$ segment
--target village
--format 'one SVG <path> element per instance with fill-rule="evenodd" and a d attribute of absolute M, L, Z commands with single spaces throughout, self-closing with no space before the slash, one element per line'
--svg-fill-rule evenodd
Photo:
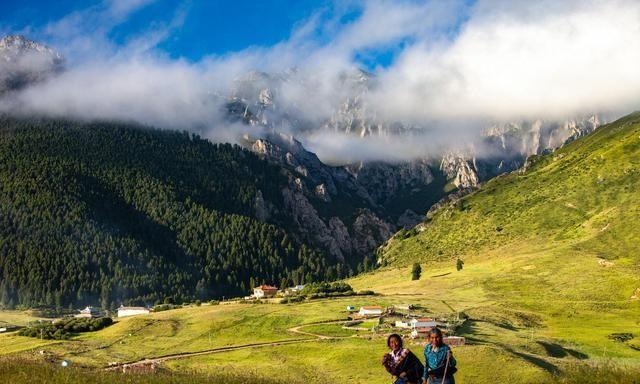
<path fill-rule="evenodd" d="M 438 314 L 428 314 L 422 306 L 411 304 L 401 304 L 385 307 L 374 305 L 363 305 L 358 307 L 354 305 L 347 305 L 342 313 L 336 314 L 345 320 L 340 323 L 342 329 L 353 331 L 361 336 L 374 337 L 378 336 L 385 337 L 392 333 L 396 333 L 423 344 L 427 342 L 430 330 L 437 327 L 445 334 L 445 343 L 457 346 L 465 344 L 465 338 L 455 335 L 456 330 L 464 323 L 465 319 L 456 313 Z M 74 315 L 68 315 L 48 321 L 53 324 L 64 319 L 74 318 L 79 319 L 121 318 L 136 316 L 142 316 L 166 310 L 181 308 L 182 305 L 160 304 L 153 307 L 147 306 L 126 306 L 122 305 L 114 311 L 107 311 L 94 306 L 87 306 Z M 305 285 L 299 285 L 283 289 L 264 284 L 254 288 L 252 295 L 215 303 L 224 305 L 235 303 L 267 303 L 271 304 L 288 303 L 290 298 L 295 297 L 304 300 Z M 18 331 L 21 327 L 8 324 L 0 324 L 0 333 Z M 356 295 L 353 291 L 347 290 L 341 295 L 349 297 Z M 363 298 L 357 295 L 360 302 Z M 196 306 L 202 305 L 197 301 Z M 331 287 L 330 284 L 321 283 Z M 40 320 L 40 324 L 46 321 Z"/>

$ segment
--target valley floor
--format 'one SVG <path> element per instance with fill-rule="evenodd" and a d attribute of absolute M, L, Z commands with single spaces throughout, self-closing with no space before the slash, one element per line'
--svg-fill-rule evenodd
<path fill-rule="evenodd" d="M 640 302 L 627 298 L 637 280 L 612 263 L 604 266 L 595 259 L 588 263 L 568 253 L 545 251 L 532 255 L 517 249 L 502 249 L 501 262 L 495 262 L 493 254 L 467 260 L 463 271 L 456 271 L 453 261 L 424 267 L 421 280 L 410 281 L 410 269 L 385 269 L 360 276 L 349 281 L 355 290 L 373 289 L 380 295 L 371 297 L 363 296 L 312 301 L 296 304 L 232 304 L 195 306 L 124 319 L 103 330 L 78 336 L 68 341 L 45 341 L 8 334 L 0 335 L 0 361 L 69 361 L 72 367 L 86 367 L 93 372 L 120 364 L 150 359 L 146 363 L 156 362 L 163 371 L 204 375 L 231 374 L 239 377 L 274 378 L 288 382 L 341 383 L 388 383 L 390 378 L 379 362 L 386 350 L 384 334 L 342 329 L 340 322 L 347 318 L 346 306 L 410 304 L 423 306 L 428 314 L 460 313 L 468 318 L 456 334 L 466 337 L 468 345 L 453 348 L 459 363 L 458 383 L 495 383 L 598 382 L 606 377 L 606 382 L 632 382 L 640 370 Z M 580 281 L 579 276 L 593 276 L 597 274 L 620 275 L 605 281 L 620 281 L 620 286 L 599 286 L 596 281 Z M 0 312 L 0 320 L 19 322 L 29 320 L 16 312 Z M 625 342 L 616 341 L 611 335 L 630 332 L 635 338 Z M 411 341 L 408 347 L 421 356 L 422 344 Z M 564 291 L 557 290 L 558 285 L 566 287 Z"/>

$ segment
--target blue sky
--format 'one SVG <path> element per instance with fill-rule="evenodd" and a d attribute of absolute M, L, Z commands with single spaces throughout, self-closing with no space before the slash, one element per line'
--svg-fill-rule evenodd
<path fill-rule="evenodd" d="M 113 50 L 126 46 L 133 38 L 142 38 L 153 43 L 151 48 L 174 59 L 179 58 L 194 62 L 211 55 L 218 56 L 259 47 L 270 47 L 289 40 L 299 30 L 310 24 L 316 25 L 305 36 L 305 44 L 330 45 L 341 33 L 362 16 L 364 9 L 378 3 L 391 9 L 424 4 L 429 2 L 411 0 L 400 2 L 382 0 L 378 2 L 361 0 L 242 0 L 226 1 L 218 0 L 140 0 L 64 1 L 25 0 L 21 1 L 3 1 L 0 7 L 0 34 L 16 33 L 23 34 L 32 39 L 50 44 L 72 58 L 79 53 L 72 50 L 78 45 L 68 44 L 69 39 L 77 42 L 80 35 L 90 35 L 94 46 L 100 46 L 96 40 L 108 41 Z M 349 54 L 354 62 L 369 70 L 390 65 L 402 50 L 415 39 L 410 32 L 406 35 L 395 36 L 390 41 L 352 49 Z M 454 0 L 442 3 L 458 14 L 441 30 L 455 35 L 466 16 L 465 11 L 474 0 Z M 164 29 L 163 35 L 156 40 L 142 36 L 159 29 Z M 60 33 L 60 24 L 67 28 L 74 23 L 77 29 Z M 96 31 L 103 34 L 97 38 Z"/>
<path fill-rule="evenodd" d="M 241 0 L 239 1 L 195 1 L 184 3 L 172 1 L 159 1 L 138 12 L 128 21 L 114 31 L 115 35 L 126 35 L 134 31 L 142 30 L 151 22 L 165 19 L 180 9 L 184 9 L 186 13 L 184 22 L 166 41 L 160 44 L 160 48 L 170 53 L 172 57 L 181 56 L 198 61 L 202 56 L 212 54 L 222 54 L 241 50 L 251 46 L 270 46 L 288 38 L 295 24 L 310 17 L 317 9 L 326 7 L 326 1 L 297 1 L 277 0 L 261 1 Z"/>
<path fill-rule="evenodd" d="M 343 13 L 341 21 L 346 22 L 357 16 L 359 10 L 349 2 L 336 2 L 325 0 L 309 0 L 293 1 L 289 0 L 175 1 L 166 0 L 150 1 L 133 0 L 142 4 L 109 30 L 108 37 L 117 44 L 123 44 L 131 35 L 138 35 L 154 25 L 167 25 L 179 13 L 183 19 L 157 47 L 174 58 L 181 57 L 195 62 L 208 55 L 221 55 L 226 53 L 239 51 L 256 46 L 270 46 L 288 39 L 294 29 L 314 15 L 319 15 L 324 18 L 331 17 L 337 7 Z M 32 38 L 46 40 L 50 37 L 44 31 L 47 26 L 75 13 L 108 6 L 109 1 L 84 1 L 72 0 L 66 1 L 23 0 L 19 1 L 3 1 L 0 5 L 0 31 L 5 34 L 10 33 L 20 33 Z"/>

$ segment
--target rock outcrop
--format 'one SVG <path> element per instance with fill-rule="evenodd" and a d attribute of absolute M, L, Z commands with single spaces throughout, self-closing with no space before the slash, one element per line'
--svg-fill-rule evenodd
<path fill-rule="evenodd" d="M 433 182 L 434 178 L 431 163 L 424 159 L 398 163 L 370 162 L 360 162 L 356 164 L 348 165 L 345 168 L 367 192 L 373 201 L 377 204 L 384 205 L 390 200 L 396 197 L 401 190 L 427 186 Z"/>
<path fill-rule="evenodd" d="M 461 189 L 478 187 L 480 183 L 480 179 L 477 172 L 477 168 L 475 158 L 470 159 L 462 153 L 450 152 L 444 154 L 440 166 L 440 170 L 444 172 L 457 188 Z"/>

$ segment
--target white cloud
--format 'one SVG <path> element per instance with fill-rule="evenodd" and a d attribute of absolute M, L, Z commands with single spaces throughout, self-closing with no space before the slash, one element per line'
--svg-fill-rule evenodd
<path fill-rule="evenodd" d="M 223 123 L 219 112 L 234 78 L 253 69 L 277 73 L 296 66 L 298 74 L 280 86 L 277 103 L 285 109 L 298 111 L 313 127 L 319 127 L 345 97 L 341 74 L 360 65 L 354 58 L 362 52 L 399 48 L 398 59 L 386 68 L 377 68 L 377 87 L 367 95 L 368 111 L 379 116 L 425 127 L 425 134 L 408 139 L 391 137 L 362 139 L 317 130 L 302 139 L 326 159 L 375 159 L 395 156 L 412 157 L 459 142 L 462 134 L 469 140 L 491 121 L 534 118 L 565 118 L 592 112 L 623 113 L 637 108 L 640 97 L 640 73 L 636 68 L 640 60 L 640 3 L 632 1 L 509 2 L 482 0 L 470 8 L 462 2 L 374 1 L 350 3 L 346 6 L 320 11 L 298 25 L 289 39 L 270 47 L 250 47 L 243 51 L 208 57 L 197 63 L 169 59 L 155 47 L 185 22 L 186 10 L 178 9 L 172 21 L 129 38 L 125 46 L 118 46 L 108 39 L 109 31 L 151 1 L 113 1 L 70 15 L 47 26 L 43 35 L 72 58 L 71 67 L 65 74 L 13 96 L 8 107 L 57 115 L 135 120 L 163 127 L 198 130 L 213 138 L 229 140 L 240 128 Z M 345 24 L 339 22 L 352 9 L 360 9 L 359 17 Z"/>
<path fill-rule="evenodd" d="M 417 44 L 405 51 L 399 61 L 383 73 L 383 86 L 373 97 L 379 107 L 392 116 L 412 116 L 417 119 L 460 116 L 508 119 L 523 117 L 560 117 L 593 111 L 613 110 L 624 111 L 635 108 L 640 100 L 640 73 L 636 68 L 640 58 L 640 2 L 604 2 L 588 1 L 576 3 L 571 7 L 554 7 L 552 2 L 545 2 L 550 8 L 534 7 L 535 12 L 525 7 L 516 8 L 512 6 L 493 12 L 481 4 L 453 42 L 445 46 L 433 46 L 425 43 Z"/>

